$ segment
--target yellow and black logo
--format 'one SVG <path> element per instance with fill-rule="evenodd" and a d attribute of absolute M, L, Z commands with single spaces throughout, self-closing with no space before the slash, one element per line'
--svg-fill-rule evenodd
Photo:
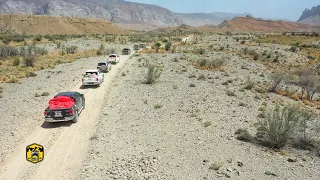
<path fill-rule="evenodd" d="M 26 149 L 26 157 L 27 161 L 34 163 L 37 163 L 43 161 L 44 157 L 44 147 L 41 145 L 34 143 L 32 144 L 27 146 Z"/>

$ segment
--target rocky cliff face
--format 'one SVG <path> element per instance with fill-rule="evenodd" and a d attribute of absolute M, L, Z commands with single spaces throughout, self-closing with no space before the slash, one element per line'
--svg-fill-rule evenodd
<path fill-rule="evenodd" d="M 84 17 L 105 19 L 113 23 L 132 24 L 145 24 L 155 26 L 177 26 L 182 24 L 182 20 L 176 15 L 167 9 L 158 6 L 129 2 L 122 0 L 2 0 L 0 3 L 0 14 L 33 14 L 42 15 L 65 16 Z"/>
<path fill-rule="evenodd" d="M 320 5 L 319 5 L 315 7 L 313 7 L 310 9 L 305 9 L 302 14 L 298 21 L 303 23 L 307 23 L 315 25 L 320 25 Z"/>

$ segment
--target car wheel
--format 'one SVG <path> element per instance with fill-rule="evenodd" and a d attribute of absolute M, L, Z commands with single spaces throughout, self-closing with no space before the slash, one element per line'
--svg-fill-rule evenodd
<path fill-rule="evenodd" d="M 75 123 L 79 122 L 78 121 L 79 116 L 78 115 L 78 111 L 76 111 L 75 114 L 75 116 L 73 120 L 71 120 Z"/>

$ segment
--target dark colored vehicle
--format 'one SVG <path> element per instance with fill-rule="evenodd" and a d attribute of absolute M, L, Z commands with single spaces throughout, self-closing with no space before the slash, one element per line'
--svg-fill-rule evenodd
<path fill-rule="evenodd" d="M 78 121 L 79 115 L 85 107 L 85 99 L 84 94 L 82 94 L 78 92 L 60 92 L 52 99 L 49 102 L 49 106 L 45 109 L 44 114 L 46 123 L 47 122 L 55 122 L 68 121 L 72 121 L 76 123 Z"/>
<path fill-rule="evenodd" d="M 133 49 L 134 47 L 134 51 L 135 49 L 136 51 L 140 50 L 140 49 L 139 45 L 134 45 Z"/>
<path fill-rule="evenodd" d="M 122 55 L 130 55 L 131 53 L 131 49 L 129 48 L 124 48 L 122 51 Z"/>
<path fill-rule="evenodd" d="M 109 72 L 110 71 L 112 67 L 112 63 L 109 62 L 109 61 L 105 61 L 103 62 L 99 62 L 97 66 L 97 69 L 102 71 L 103 72 Z"/>
<path fill-rule="evenodd" d="M 146 48 L 146 44 L 140 44 L 139 47 L 142 48 Z"/>

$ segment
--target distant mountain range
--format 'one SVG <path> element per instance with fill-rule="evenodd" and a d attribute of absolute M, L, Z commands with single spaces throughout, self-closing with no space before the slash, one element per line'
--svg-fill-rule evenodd
<path fill-rule="evenodd" d="M 308 31 L 310 32 L 315 31 L 320 32 L 320 26 L 314 26 L 307 24 L 300 23 L 294 22 L 289 22 L 280 20 L 276 21 L 272 20 L 266 20 L 259 18 L 254 18 L 250 16 L 245 16 L 247 17 L 236 17 L 230 20 L 226 20 L 218 25 L 216 26 L 203 26 L 199 28 L 200 30 L 205 31 L 213 32 L 222 31 L 226 31 L 251 32 L 255 32 L 259 31 L 264 32 L 274 32 L 295 31 Z"/>
<path fill-rule="evenodd" d="M 67 16 L 104 19 L 128 29 L 139 30 L 150 30 L 165 27 L 176 27 L 183 24 L 196 27 L 205 26 L 215 26 L 227 20 L 230 20 L 236 17 L 254 16 L 249 13 L 225 13 L 221 12 L 203 13 L 175 13 L 165 8 L 155 5 L 146 4 L 131 2 L 123 0 L 0 0 L 0 14 L 26 14 L 58 16 Z M 312 8 L 311 10 L 306 9 L 299 20 L 302 22 L 318 24 L 319 20 L 319 12 L 320 6 Z"/>
<path fill-rule="evenodd" d="M 305 9 L 302 14 L 298 21 L 299 22 L 311 24 L 316 25 L 320 25 L 320 5 L 313 7 L 310 9 Z"/>
<path fill-rule="evenodd" d="M 217 12 L 213 12 L 211 13 L 175 13 L 182 21 L 185 24 L 197 27 L 198 26 L 209 25 L 217 25 L 226 20 L 229 20 L 235 17 L 244 17 L 248 15 L 253 16 L 249 13 L 229 13 Z"/>
<path fill-rule="evenodd" d="M 0 0 L 0 14 L 31 14 L 40 15 L 63 16 L 94 18 L 104 19 L 126 28 L 140 30 L 146 30 L 155 29 L 161 27 L 166 27 L 179 26 L 183 24 L 194 26 L 213 25 L 217 25 L 225 20 L 229 20 L 237 16 L 241 16 L 252 15 L 248 13 L 239 14 L 216 12 L 218 13 L 192 13 L 188 14 L 184 13 L 174 13 L 165 8 L 159 6 L 132 2 L 121 0 Z"/>

